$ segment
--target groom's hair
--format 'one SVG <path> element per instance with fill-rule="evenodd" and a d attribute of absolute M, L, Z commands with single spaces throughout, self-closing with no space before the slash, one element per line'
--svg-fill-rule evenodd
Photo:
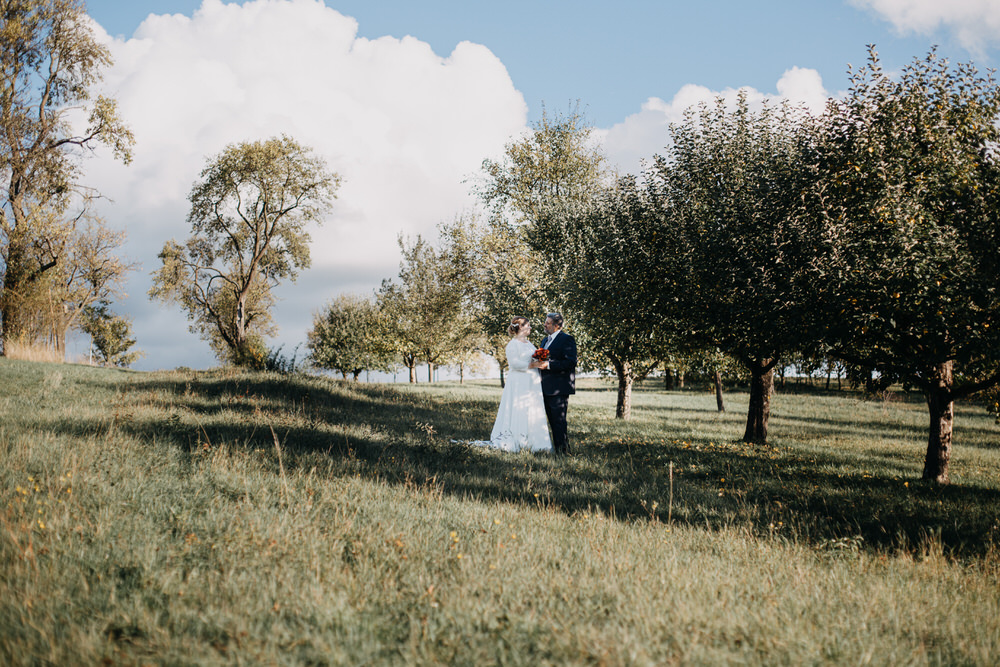
<path fill-rule="evenodd" d="M 557 327 L 562 328 L 564 321 L 563 316 L 559 313 L 553 312 L 547 314 L 547 318 L 551 320 L 553 325 Z"/>

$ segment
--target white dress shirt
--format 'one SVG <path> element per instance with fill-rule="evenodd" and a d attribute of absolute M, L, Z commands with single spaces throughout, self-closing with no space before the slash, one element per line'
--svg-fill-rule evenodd
<path fill-rule="evenodd" d="M 562 330 L 556 330 L 547 337 L 547 342 L 543 345 L 544 349 L 548 349 L 556 337 Z"/>

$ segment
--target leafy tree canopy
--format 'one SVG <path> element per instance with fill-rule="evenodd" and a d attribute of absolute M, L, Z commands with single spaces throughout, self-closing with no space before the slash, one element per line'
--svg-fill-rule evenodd
<path fill-rule="evenodd" d="M 86 217 L 87 204 L 97 193 L 80 185 L 80 158 L 98 143 L 110 146 L 117 158 L 130 162 L 133 136 L 118 115 L 115 101 L 106 97 L 91 98 L 91 90 L 111 62 L 109 50 L 95 39 L 82 0 L 0 0 L 0 199 L 0 307 L 4 342 L 36 335 L 31 331 L 40 314 L 32 295 L 46 274 L 73 261 L 67 238 L 82 233 L 75 224 Z M 82 131 L 70 120 L 82 110 L 88 119 Z M 73 272 L 77 267 L 70 266 L 64 272 Z"/>
<path fill-rule="evenodd" d="M 161 267 L 155 274 L 150 297 L 180 304 L 193 322 L 192 329 L 210 341 L 219 356 L 235 363 L 259 363 L 264 359 L 262 343 L 251 346 L 252 339 L 271 333 L 272 288 L 282 279 L 295 279 L 299 270 L 310 265 L 308 224 L 320 224 L 330 207 L 341 180 L 327 169 L 326 162 L 288 136 L 232 145 L 210 160 L 190 194 L 191 210 L 188 218 L 193 234 L 184 245 L 170 240 L 160 253 Z"/>

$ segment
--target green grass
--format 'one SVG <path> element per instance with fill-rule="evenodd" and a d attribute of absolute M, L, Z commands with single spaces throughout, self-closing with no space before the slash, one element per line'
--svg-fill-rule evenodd
<path fill-rule="evenodd" d="M 729 392 L 726 413 L 716 413 L 712 394 L 637 389 L 631 422 L 614 420 L 614 387 L 589 380 L 570 403 L 570 427 L 576 455 L 568 459 L 480 450 L 455 442 L 486 437 L 500 396 L 496 384 L 368 385 L 230 371 L 145 373 L 0 360 L 0 664 L 506 664 L 992 664 L 1000 651 L 1000 430 L 980 406 L 959 406 L 950 487 L 920 483 L 927 417 L 923 401 L 902 396 L 872 403 L 846 393 L 779 393 L 774 397 L 769 446 L 740 443 L 747 396 Z"/>

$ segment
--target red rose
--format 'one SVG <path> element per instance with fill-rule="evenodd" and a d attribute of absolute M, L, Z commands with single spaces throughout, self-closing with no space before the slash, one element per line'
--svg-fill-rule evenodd
<path fill-rule="evenodd" d="M 546 361 L 549 356 L 549 351 L 543 348 L 539 348 L 533 353 L 533 358 L 542 361 Z"/>

